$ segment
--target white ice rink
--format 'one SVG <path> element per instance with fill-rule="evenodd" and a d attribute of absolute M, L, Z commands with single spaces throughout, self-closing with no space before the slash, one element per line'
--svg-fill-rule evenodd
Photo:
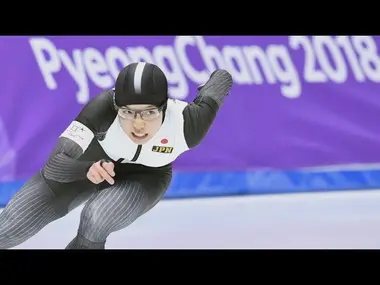
<path fill-rule="evenodd" d="M 163 201 L 127 229 L 112 234 L 107 243 L 107 248 L 262 248 L 380 248 L 380 191 L 343 192 L 310 194 L 291 194 L 272 196 L 244 196 L 229 198 L 219 198 L 172 200 Z M 49 225 L 38 234 L 17 248 L 22 249 L 62 249 L 74 237 L 79 221 L 80 207 L 67 216 Z"/>

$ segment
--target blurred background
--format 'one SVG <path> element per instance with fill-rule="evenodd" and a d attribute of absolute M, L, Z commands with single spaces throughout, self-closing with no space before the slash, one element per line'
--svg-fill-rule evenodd
<path fill-rule="evenodd" d="M 0 37 L 0 55 L 3 67 L 0 71 L 0 207 L 4 207 L 23 183 L 42 167 L 59 136 L 88 101 L 103 90 L 112 88 L 119 70 L 130 62 L 145 61 L 159 65 L 168 77 L 171 98 L 190 101 L 195 98 L 197 86 L 205 82 L 214 69 L 223 68 L 231 72 L 235 84 L 207 137 L 199 147 L 182 155 L 175 163 L 175 174 L 170 188 L 162 202 L 127 229 L 113 234 L 108 243 L 108 248 L 167 248 L 370 248 L 379 246 L 380 236 L 380 149 L 380 100 L 379 93 L 380 73 L 379 36 L 372 36 L 122 36 L 116 37 L 94 36 L 26 36 L 22 37 Z M 49 226 L 18 248 L 63 248 L 76 232 L 81 207 Z"/>

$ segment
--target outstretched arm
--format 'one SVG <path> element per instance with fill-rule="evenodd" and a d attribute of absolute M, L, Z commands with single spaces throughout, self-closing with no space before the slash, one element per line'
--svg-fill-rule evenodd
<path fill-rule="evenodd" d="M 207 134 L 216 116 L 218 111 L 232 87 L 233 82 L 232 77 L 226 70 L 217 70 L 212 73 L 209 80 L 202 86 L 198 87 L 198 95 L 193 102 L 187 105 L 183 111 L 184 121 L 184 135 L 189 148 L 193 148 L 200 144 Z"/>
<path fill-rule="evenodd" d="M 64 132 L 60 137 L 56 145 L 43 169 L 43 173 L 46 178 L 58 182 L 70 182 L 85 179 L 87 171 L 94 162 L 86 161 L 79 161 L 78 159 L 84 152 L 94 137 L 93 131 L 87 129 L 84 131 L 79 130 L 75 131 L 74 129 L 86 127 L 75 120 Z"/>
<path fill-rule="evenodd" d="M 106 116 L 114 116 L 112 92 L 107 91 L 97 96 L 84 107 L 80 113 L 64 132 L 61 135 L 43 170 L 43 173 L 46 178 L 57 182 L 61 182 L 65 183 L 85 179 L 88 170 L 95 161 L 82 161 L 78 160 L 90 145 L 95 136 L 97 129 L 98 121 L 107 119 Z"/>

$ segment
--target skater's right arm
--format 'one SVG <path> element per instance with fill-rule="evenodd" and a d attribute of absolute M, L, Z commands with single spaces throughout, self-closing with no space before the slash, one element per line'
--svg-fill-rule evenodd
<path fill-rule="evenodd" d="M 59 182 L 65 183 L 85 179 L 88 171 L 95 161 L 82 161 L 78 159 L 86 150 L 94 138 L 102 121 L 108 120 L 107 116 L 113 116 L 115 113 L 113 102 L 113 91 L 106 91 L 97 96 L 86 105 L 75 119 L 61 135 L 43 170 L 44 176 L 48 179 Z"/>

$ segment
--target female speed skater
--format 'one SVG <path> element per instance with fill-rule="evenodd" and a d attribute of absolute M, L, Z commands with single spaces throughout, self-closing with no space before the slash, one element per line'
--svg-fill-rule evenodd
<path fill-rule="evenodd" d="M 233 84 L 232 77 L 227 71 L 219 69 L 213 72 L 207 82 L 198 88 L 198 93 L 194 101 L 189 103 L 168 98 L 168 87 L 167 78 L 159 67 L 153 64 L 142 62 L 135 62 L 123 68 L 117 77 L 114 89 L 103 92 L 95 97 L 88 103 L 60 136 L 44 167 L 33 176 L 12 198 L 0 215 L 0 249 L 6 249 L 14 247 L 24 242 L 36 234 L 48 224 L 64 216 L 76 207 L 84 203 L 77 234 L 65 249 L 104 249 L 107 238 L 110 234 L 127 227 L 159 202 L 167 190 L 172 178 L 172 163 L 183 153 L 199 145 L 207 134 Z"/>

